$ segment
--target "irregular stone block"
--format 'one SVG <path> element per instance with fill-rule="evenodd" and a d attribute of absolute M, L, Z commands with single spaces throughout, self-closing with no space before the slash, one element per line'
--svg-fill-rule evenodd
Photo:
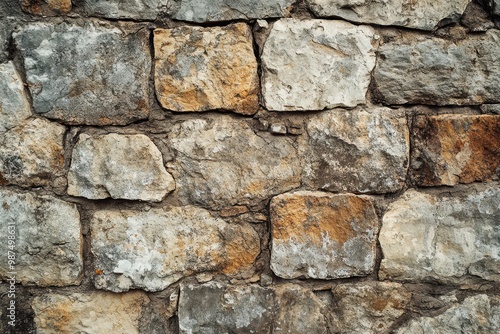
<path fill-rule="evenodd" d="M 44 119 L 33 118 L 27 120 L 16 127 L 4 133 L 0 133 L 0 185 L 9 184 L 15 184 L 23 186 L 41 186 L 48 185 L 58 174 L 62 173 L 64 162 L 64 135 L 66 131 L 65 127 L 59 124 L 50 122 Z"/>
<path fill-rule="evenodd" d="M 490 29 L 484 34 L 476 35 L 466 39 L 456 42 L 425 36 L 408 36 L 380 46 L 379 51 L 378 63 L 374 72 L 374 81 L 377 98 L 384 103 L 392 104 L 462 105 L 467 104 L 496 103 L 500 102 L 500 64 L 497 57 L 500 52 L 500 30 Z"/>
<path fill-rule="evenodd" d="M 140 326 L 140 320 L 145 307 L 149 302 L 148 296 L 141 292 L 134 291 L 129 293 L 121 294 L 116 294 L 104 292 L 78 293 L 73 293 L 69 295 L 55 294 L 49 294 L 34 298 L 32 305 L 35 315 L 36 332 L 40 334 L 73 333 L 124 333 L 137 334 L 141 333 Z"/>
<path fill-rule="evenodd" d="M 441 115 L 437 116 L 418 116 L 414 122 L 414 137 L 412 149 L 412 155 L 413 179 L 416 184 L 425 186 L 442 185 L 454 185 L 458 183 L 469 183 L 477 181 L 487 181 L 500 176 L 500 116 L 480 115 Z"/>
<path fill-rule="evenodd" d="M 202 1 L 196 0 L 175 0 L 170 3 L 169 13 L 175 19 L 184 21 L 203 22 L 225 21 L 241 19 L 249 20 L 262 18 L 281 17 L 286 16 L 295 0 L 234 0 L 229 2 L 225 0 L 206 0 Z"/>
<path fill-rule="evenodd" d="M 146 135 L 122 135 L 113 133 L 111 134 L 91 137 L 85 134 L 81 135 L 73 150 L 72 160 L 68 176 L 68 194 L 74 196 L 80 196 L 92 199 L 116 198 L 159 202 L 170 192 L 175 188 L 175 183 L 172 177 L 165 169 L 161 153 L 151 140 Z"/>
<path fill-rule="evenodd" d="M 377 193 L 396 192 L 403 187 L 406 177 L 409 159 L 409 131 L 404 113 L 386 108 L 362 108 L 353 110 L 340 110 L 326 111 L 311 117 L 306 122 L 307 136 L 301 136 L 299 142 L 299 155 L 304 157 L 303 183 L 310 188 L 339 192 Z"/>
<path fill-rule="evenodd" d="M 124 32 L 117 28 L 107 28 L 88 23 L 84 26 L 62 23 L 55 25 L 48 23 L 34 23 L 26 26 L 14 35 L 15 43 L 23 58 L 28 84 L 33 100 L 33 106 L 36 113 L 71 124 L 107 125 L 113 124 L 122 125 L 148 118 L 149 90 L 149 78 L 151 62 L 148 44 L 148 31 L 142 28 L 136 32 Z"/>
<path fill-rule="evenodd" d="M 77 5 L 80 1 L 83 9 L 88 15 L 95 16 L 100 16 L 108 18 L 119 19 L 153 20 L 155 20 L 159 14 L 165 11 L 171 4 L 171 0 L 77 0 Z"/>
<path fill-rule="evenodd" d="M 334 303 L 334 311 L 332 312 L 334 328 L 335 333 L 355 334 L 362 333 L 366 334 L 377 333 L 389 333 L 391 327 L 405 312 L 411 298 L 411 294 L 402 285 L 395 283 L 373 282 L 364 282 L 357 284 L 348 284 L 336 286 L 332 291 Z"/>
<path fill-rule="evenodd" d="M 384 217 L 379 239 L 384 256 L 379 273 L 379 278 L 406 281 L 423 281 L 459 284 L 481 280 L 500 281 L 500 261 L 498 257 L 498 249 L 500 249 L 500 233 L 497 227 L 500 220 L 500 188 L 497 183 L 482 185 L 470 185 L 467 192 L 460 188 L 454 195 L 447 190 L 441 194 L 434 194 L 430 192 L 421 192 L 411 189 L 390 205 Z"/>
<path fill-rule="evenodd" d="M 10 29 L 9 22 L 5 19 L 3 17 L 1 21 L 0 19 L 0 62 L 2 62 L 7 61 L 8 57 L 8 46 L 11 32 Z M 4 9 L 2 8 L 2 4 L 0 4 L 0 10 Z"/>
<path fill-rule="evenodd" d="M 155 85 L 157 97 L 164 108 L 176 111 L 203 111 L 217 109 L 228 110 L 243 114 L 254 114 L 258 108 L 258 100 L 259 82 L 257 72 L 257 64 L 253 50 L 251 29 L 243 22 L 222 27 L 210 27 L 206 28 L 189 26 L 184 26 L 172 29 L 155 29 L 154 34 L 155 60 Z"/>
<path fill-rule="evenodd" d="M 376 238 L 378 227 L 377 217 L 373 205 L 373 201 L 367 197 L 362 197 L 349 194 L 345 195 L 336 195 L 320 192 L 299 191 L 280 195 L 275 197 L 271 200 L 270 210 L 272 233 L 271 268 L 276 275 L 283 278 L 293 278 L 302 277 L 324 279 L 328 279 L 367 275 L 372 272 L 375 261 L 376 243 Z"/>
<path fill-rule="evenodd" d="M 4 280 L 10 277 L 9 272 L 15 271 L 16 281 L 24 285 L 47 286 L 62 286 L 79 284 L 83 268 L 82 251 L 83 244 L 81 239 L 80 220 L 79 213 L 75 205 L 49 196 L 40 196 L 27 193 L 23 193 L 5 188 L 0 188 L 0 225 L 2 240 L 0 244 L 0 249 L 5 258 L 4 264 L 0 268 L 0 278 Z M 7 256 L 14 253 L 15 261 L 12 270 L 7 264 Z"/>
<path fill-rule="evenodd" d="M 415 319 L 411 321 L 396 332 L 398 334 L 442 333 L 496 333 L 500 332 L 500 323 L 498 320 L 500 317 L 500 298 L 497 296 L 489 296 L 482 294 L 466 298 L 462 303 L 454 305 L 443 313 L 435 317 L 423 317 Z"/>
<path fill-rule="evenodd" d="M 72 8 L 71 0 L 21 0 L 21 5 L 23 10 L 29 13 L 36 15 L 50 16 L 54 16 L 62 14 L 66 14 L 70 12 Z"/>
<path fill-rule="evenodd" d="M 500 114 L 500 104 L 482 104 L 480 108 L 483 113 L 487 113 Z"/>
<path fill-rule="evenodd" d="M 457 21 L 465 10 L 470 0 L 443 1 L 421 0 L 416 1 L 400 0 L 359 0 L 355 1 L 349 0 L 307 0 L 309 6 L 315 15 L 322 17 L 338 16 L 350 21 L 372 24 L 396 26 L 400 26 L 424 30 L 434 30 L 440 21 Z"/>
<path fill-rule="evenodd" d="M 265 106 L 271 110 L 319 110 L 340 106 L 351 107 L 365 103 L 365 98 L 370 80 L 370 76 L 375 64 L 375 52 L 378 45 L 376 33 L 370 26 L 357 26 L 341 21 L 282 19 L 275 23 L 265 44 L 262 55 L 262 66 L 263 70 L 262 85 L 262 90 Z"/>
<path fill-rule="evenodd" d="M 28 118 L 31 114 L 29 103 L 26 96 L 22 80 L 11 61 L 4 64 L 0 64 L 0 132 L 4 132 L 18 125 L 23 121 Z"/>
<path fill-rule="evenodd" d="M 500 0 L 494 0 L 492 1 L 493 5 L 493 14 L 498 15 L 496 16 L 500 16 Z"/>
<path fill-rule="evenodd" d="M 161 291 L 184 276 L 207 272 L 216 272 L 235 277 L 250 277 L 253 273 L 253 264 L 260 251 L 260 242 L 257 233 L 248 225 L 232 225 L 213 217 L 204 209 L 188 206 L 171 208 L 168 212 L 161 209 L 151 209 L 147 211 L 112 211 L 108 210 L 95 212 L 91 220 L 92 252 L 95 257 L 94 267 L 95 271 L 94 280 L 96 287 L 117 292 L 138 288 L 150 291 Z"/>

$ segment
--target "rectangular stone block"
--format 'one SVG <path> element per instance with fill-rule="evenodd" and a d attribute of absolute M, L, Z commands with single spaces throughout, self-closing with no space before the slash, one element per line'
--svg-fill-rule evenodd
<path fill-rule="evenodd" d="M 87 15 L 92 16 L 97 16 L 115 19 L 153 20 L 157 19 L 158 16 L 166 11 L 166 10 L 173 5 L 171 0 L 76 0 L 76 4 L 80 6 Z"/>

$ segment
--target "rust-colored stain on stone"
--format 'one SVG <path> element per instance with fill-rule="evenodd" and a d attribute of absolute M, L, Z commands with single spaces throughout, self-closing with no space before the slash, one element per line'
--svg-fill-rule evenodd
<path fill-rule="evenodd" d="M 222 271 L 224 274 L 229 275 L 244 274 L 245 269 L 250 269 L 255 261 L 260 252 L 260 242 L 257 233 L 250 227 L 242 224 L 240 229 L 228 232 L 225 246 L 226 256 L 226 263 Z"/>
<path fill-rule="evenodd" d="M 50 15 L 65 14 L 70 12 L 72 8 L 71 0 L 22 0 L 21 3 L 23 10 L 32 14 L 37 15 Z"/>

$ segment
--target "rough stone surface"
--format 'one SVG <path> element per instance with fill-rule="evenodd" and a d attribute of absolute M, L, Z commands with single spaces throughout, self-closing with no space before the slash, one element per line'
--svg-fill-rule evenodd
<path fill-rule="evenodd" d="M 491 19 L 491 15 L 485 10 L 481 4 L 475 1 L 469 2 L 469 4 L 460 21 L 465 26 L 471 31 L 476 32 L 483 32 L 489 29 L 494 28 L 494 24 Z"/>
<path fill-rule="evenodd" d="M 4 132 L 18 125 L 31 115 L 30 107 L 25 94 L 22 80 L 11 61 L 4 64 L 0 64 L 0 132 Z"/>
<path fill-rule="evenodd" d="M 58 174 L 62 173 L 64 162 L 64 136 L 66 129 L 64 126 L 41 119 L 35 118 L 27 120 L 16 127 L 4 133 L 0 133 L 0 185 L 11 184 L 15 184 L 23 186 L 39 186 L 48 185 Z"/>
<path fill-rule="evenodd" d="M 454 185 L 458 183 L 469 183 L 477 181 L 487 181 L 500 176 L 500 116 L 482 115 L 440 115 L 430 117 L 418 116 L 414 122 L 414 138 L 412 148 L 413 152 L 412 156 L 413 178 L 416 184 L 425 186 L 442 185 Z"/>
<path fill-rule="evenodd" d="M 425 36 L 415 37 L 406 37 L 380 46 L 379 51 L 378 63 L 374 72 L 375 89 L 379 100 L 389 104 L 420 104 L 441 105 L 495 103 L 500 102 L 500 64 L 497 57 L 500 52 L 500 30 L 490 29 L 486 33 L 455 42 Z"/>
<path fill-rule="evenodd" d="M 320 192 L 299 191 L 280 195 L 272 199 L 270 209 L 272 234 L 271 268 L 276 275 L 285 278 L 294 278 L 301 277 L 325 279 L 339 278 L 365 275 L 371 273 L 375 262 L 376 238 L 378 227 L 378 223 L 372 200 L 366 197 L 351 195 L 336 195 Z"/>
<path fill-rule="evenodd" d="M 141 333 L 140 321 L 143 309 L 149 302 L 148 296 L 141 292 L 132 292 L 124 294 L 114 294 L 105 292 L 93 293 L 74 293 L 69 295 L 49 294 L 33 298 L 32 307 L 35 313 L 36 333 L 41 334 L 76 333 L 96 334 L 101 333 L 124 333 L 137 334 Z"/>
<path fill-rule="evenodd" d="M 480 279 L 495 281 L 500 281 L 500 263 L 498 251 L 500 244 L 500 234 L 498 228 L 500 217 L 500 188 L 497 183 L 483 185 L 470 185 L 469 191 L 457 190 L 458 193 L 452 195 L 447 191 L 442 194 L 436 194 L 421 192 L 411 189 L 390 205 L 384 217 L 379 239 L 384 256 L 379 273 L 379 278 L 406 281 L 426 281 L 457 284 Z"/>
<path fill-rule="evenodd" d="M 262 80 L 262 88 L 264 103 L 269 110 L 319 110 L 340 106 L 351 107 L 365 103 L 365 97 L 370 81 L 370 74 L 375 65 L 375 52 L 378 45 L 376 33 L 370 26 L 357 26 L 341 21 L 283 19 L 275 23 L 263 49 L 262 58 L 263 75 Z"/>
<path fill-rule="evenodd" d="M 295 188 L 300 185 L 300 166 L 295 149 L 290 138 L 263 133 L 256 134 L 246 121 L 234 118 L 228 115 L 219 115 L 203 118 L 190 119 L 174 126 L 168 137 L 167 146 L 174 150 L 176 158 L 170 165 L 177 187 L 176 191 L 179 198 L 184 202 L 218 208 L 222 208 L 232 205 L 244 205 L 259 202 L 269 197 Z"/>
<path fill-rule="evenodd" d="M 114 124 L 123 125 L 148 117 L 149 91 L 148 85 L 151 63 L 148 45 L 148 32 L 145 28 L 135 32 L 123 32 L 117 28 L 107 28 L 88 23 L 83 26 L 64 23 L 54 25 L 47 23 L 34 23 L 26 26 L 14 35 L 16 45 L 22 55 L 28 83 L 33 99 L 34 111 L 50 118 L 57 119 L 70 124 L 84 124 L 105 125 Z"/>
<path fill-rule="evenodd" d="M 9 22 L 7 20 L 0 16 L 0 63 L 6 61 L 8 58 L 8 47 L 10 35 L 11 34 Z M 2 9 L 0 6 L 0 10 Z"/>
<path fill-rule="evenodd" d="M 410 321 L 409 324 L 399 329 L 396 334 L 416 334 L 427 333 L 431 334 L 438 333 L 448 334 L 461 333 L 473 333 L 490 334 L 500 332 L 500 297 L 490 297 L 483 294 L 467 298 L 460 304 L 454 305 L 441 315 L 434 317 L 423 317 Z"/>
<path fill-rule="evenodd" d="M 172 17 L 178 20 L 197 22 L 208 22 L 244 19 L 249 20 L 263 18 L 282 17 L 288 14 L 292 4 L 296 1 L 292 0 L 237 0 L 233 1 L 221 0 L 206 0 L 202 1 L 196 0 L 174 0 L 169 8 L 169 12 Z"/>
<path fill-rule="evenodd" d="M 15 252 L 15 261 L 14 270 L 10 270 L 6 263 L 0 267 L 0 276 L 3 281 L 10 276 L 7 272 L 16 271 L 16 281 L 25 285 L 48 286 L 62 286 L 79 284 L 81 274 L 83 269 L 82 252 L 82 245 L 79 213 L 75 205 L 60 200 L 49 196 L 39 196 L 28 193 L 24 193 L 0 187 L 0 225 L 2 240 L 0 244 L 0 249 L 7 259 L 8 251 Z M 9 247 L 8 240 L 14 240 L 14 248 Z M 8 239 L 7 236 L 13 235 L 11 231 L 15 231 L 15 239 Z"/>
<path fill-rule="evenodd" d="M 66 14 L 70 12 L 72 8 L 72 4 L 71 0 L 21 0 L 21 5 L 23 10 L 34 15 L 53 16 L 62 14 Z"/>
<path fill-rule="evenodd" d="M 334 191 L 368 193 L 396 192 L 404 186 L 409 157 L 409 131 L 404 113 L 386 108 L 362 108 L 353 110 L 340 110 L 326 111 L 311 117 L 306 124 L 307 136 L 300 136 L 299 155 L 304 157 L 303 183 L 310 188 Z"/>
<path fill-rule="evenodd" d="M 484 104 L 480 106 L 482 113 L 487 113 L 500 114 L 500 104 Z"/>
<path fill-rule="evenodd" d="M 500 16 L 500 0 L 492 0 L 493 6 L 493 14 Z"/>
<path fill-rule="evenodd" d="M 254 114 L 258 108 L 258 85 L 257 64 L 253 51 L 251 29 L 243 22 L 222 27 L 208 27 L 208 28 L 185 26 L 172 29 L 155 29 L 154 34 L 155 60 L 155 84 L 157 97 L 164 108 L 176 111 L 203 111 L 217 109 L 229 110 L 244 114 Z"/>
<path fill-rule="evenodd" d="M 367 334 L 376 333 L 389 333 L 391 327 L 405 312 L 411 298 L 411 293 L 404 289 L 402 285 L 395 283 L 373 282 L 362 282 L 364 283 L 339 285 L 332 290 L 333 296 L 333 300 L 335 300 L 333 315 L 334 333 L 356 334 L 361 333 Z"/>
<path fill-rule="evenodd" d="M 165 169 L 161 153 L 151 140 L 146 135 L 122 135 L 113 133 L 111 134 L 91 137 L 85 134 L 81 135 L 74 149 L 70 169 L 68 175 L 68 194 L 75 196 L 80 196 L 92 199 L 101 199 L 110 197 L 134 200 L 153 201 L 157 202 L 162 200 L 165 195 L 175 189 L 175 183 L 172 177 Z"/>
<path fill-rule="evenodd" d="M 216 272 L 235 277 L 247 277 L 253 273 L 253 264 L 260 251 L 260 242 L 257 233 L 248 224 L 233 225 L 212 217 L 208 211 L 195 207 L 174 207 L 168 211 L 153 209 L 145 212 L 137 211 L 112 211 L 108 210 L 96 212 L 91 219 L 92 251 L 95 257 L 94 267 L 95 271 L 94 280 L 96 287 L 118 292 L 136 288 L 140 288 L 150 291 L 161 291 L 184 276 L 205 272 Z"/>
<path fill-rule="evenodd" d="M 125 19 L 148 20 L 155 20 L 159 14 L 165 12 L 172 1 L 168 0 L 77 0 L 77 4 L 81 3 L 82 8 L 88 15 L 105 17 L 115 19 Z"/>
<path fill-rule="evenodd" d="M 348 0 L 307 0 L 314 14 L 321 17 L 338 16 L 350 21 L 373 24 L 400 26 L 424 30 L 433 30 L 441 20 L 449 19 L 446 21 L 456 21 L 457 22 L 471 0 L 440 1 L 426 0 L 411 1 L 405 0 L 360 0 L 356 1 Z"/>

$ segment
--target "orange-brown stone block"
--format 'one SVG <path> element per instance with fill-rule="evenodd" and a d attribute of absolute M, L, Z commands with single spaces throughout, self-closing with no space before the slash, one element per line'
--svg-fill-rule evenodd
<path fill-rule="evenodd" d="M 21 0 L 22 9 L 25 11 L 35 15 L 52 16 L 60 14 L 65 14 L 71 11 L 72 7 L 71 0 Z"/>

